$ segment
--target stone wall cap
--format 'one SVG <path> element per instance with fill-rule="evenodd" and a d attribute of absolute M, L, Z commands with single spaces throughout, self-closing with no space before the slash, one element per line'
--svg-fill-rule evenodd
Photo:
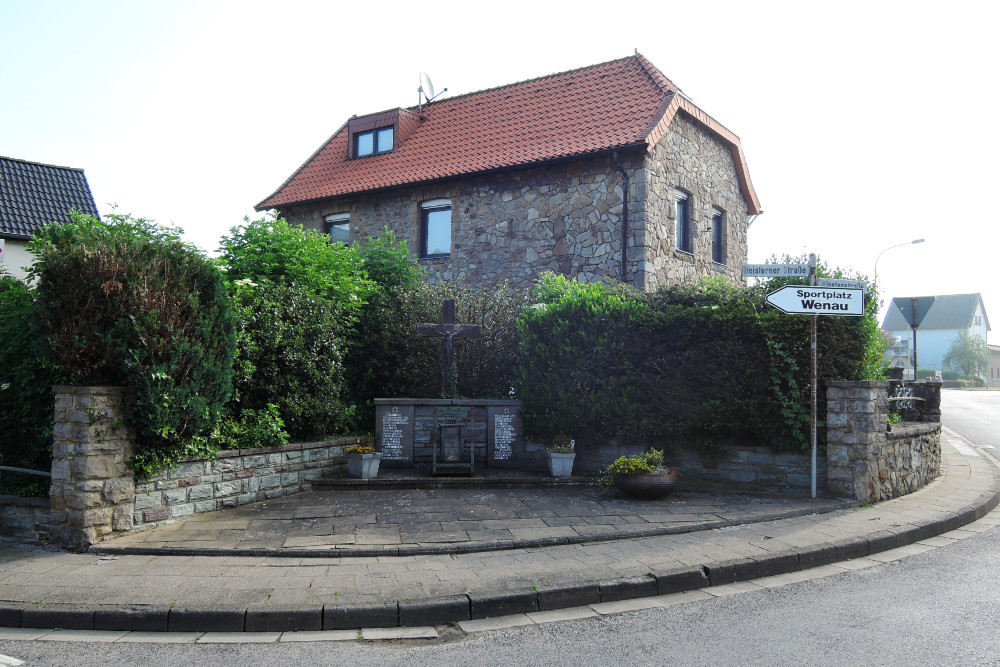
<path fill-rule="evenodd" d="M 940 422 L 903 422 L 891 425 L 892 429 L 885 434 L 886 438 L 890 440 L 899 439 L 920 435 L 929 434 L 942 431 Z"/>
<path fill-rule="evenodd" d="M 502 406 L 522 406 L 522 401 L 514 399 L 442 399 L 420 398 L 374 398 L 375 405 L 429 405 L 434 406 L 438 405 L 449 406 L 489 406 L 493 405 Z"/>
<path fill-rule="evenodd" d="M 834 380 L 826 380 L 825 383 L 826 387 L 841 388 L 888 388 L 888 381 L 856 381 Z"/>
<path fill-rule="evenodd" d="M 124 393 L 126 387 L 120 386 L 106 386 L 100 385 L 96 386 L 76 385 L 54 385 L 52 388 L 52 394 L 72 394 L 101 395 L 120 394 Z"/>

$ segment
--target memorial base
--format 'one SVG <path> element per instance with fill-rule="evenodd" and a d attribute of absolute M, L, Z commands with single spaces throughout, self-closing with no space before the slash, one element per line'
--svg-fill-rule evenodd
<path fill-rule="evenodd" d="M 521 426 L 520 414 L 521 402 L 513 400 L 463 399 L 375 399 L 376 412 L 375 449 L 382 453 L 382 468 L 433 468 L 434 453 L 440 445 L 440 424 L 463 424 L 465 441 L 473 450 L 476 468 L 524 470 L 525 464 L 525 447 Z"/>

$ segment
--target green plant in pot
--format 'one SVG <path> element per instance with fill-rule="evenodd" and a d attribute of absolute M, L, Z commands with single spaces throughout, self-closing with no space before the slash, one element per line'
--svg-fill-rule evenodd
<path fill-rule="evenodd" d="M 551 443 L 547 449 L 547 455 L 549 470 L 550 474 L 554 477 L 567 477 L 571 475 L 575 458 L 575 440 L 568 435 L 560 434 L 553 437 Z"/>
<path fill-rule="evenodd" d="M 644 498 L 661 498 L 670 493 L 675 489 L 681 477 L 680 471 L 663 466 L 664 455 L 662 450 L 650 449 L 642 454 L 618 457 L 602 474 L 599 485 L 606 491 L 613 487 L 630 496 Z"/>
<path fill-rule="evenodd" d="M 346 449 L 345 454 L 347 459 L 348 473 L 349 477 L 365 479 L 377 476 L 381 456 L 381 452 L 374 451 L 374 436 L 370 434 L 365 434 L 359 437 L 358 443 Z"/>

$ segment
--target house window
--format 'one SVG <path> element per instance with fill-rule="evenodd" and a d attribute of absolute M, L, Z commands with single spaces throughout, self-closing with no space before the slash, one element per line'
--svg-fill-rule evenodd
<path fill-rule="evenodd" d="M 420 251 L 420 256 L 424 258 L 441 257 L 449 257 L 451 247 L 451 200 L 434 200 L 422 204 Z"/>
<path fill-rule="evenodd" d="M 720 209 L 713 208 L 712 217 L 712 258 L 714 262 L 721 264 L 726 264 L 726 252 L 725 248 L 726 234 L 726 223 L 724 214 Z"/>
<path fill-rule="evenodd" d="M 977 315 L 975 317 L 975 326 L 980 326 L 981 324 L 981 316 Z"/>
<path fill-rule="evenodd" d="M 350 234 L 350 219 L 349 214 L 334 214 L 326 216 L 325 221 L 326 232 L 328 233 L 330 242 L 340 242 L 345 244 L 349 244 Z"/>
<path fill-rule="evenodd" d="M 690 199 L 687 193 L 677 190 L 675 198 L 676 211 L 675 220 L 676 239 L 677 249 L 689 253 L 693 253 L 693 238 L 690 214 Z"/>
<path fill-rule="evenodd" d="M 355 157 L 362 157 L 390 152 L 393 150 L 393 140 L 394 128 L 390 126 L 355 134 Z"/>

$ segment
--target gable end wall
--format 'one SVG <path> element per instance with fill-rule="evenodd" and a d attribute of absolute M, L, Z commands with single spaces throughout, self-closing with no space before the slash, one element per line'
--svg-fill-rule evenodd
<path fill-rule="evenodd" d="M 678 112 L 662 138 L 650 151 L 646 159 L 645 180 L 646 201 L 644 241 L 646 262 L 643 268 L 643 287 L 649 292 L 660 286 L 688 282 L 701 275 L 721 275 L 729 277 L 735 284 L 746 284 L 740 273 L 747 256 L 748 207 L 740 189 L 736 167 L 729 146 L 699 123 L 695 122 L 684 112 Z M 688 193 L 692 220 L 694 253 L 680 252 L 676 247 L 674 193 L 678 188 Z M 723 210 L 727 227 L 725 250 L 726 264 L 720 264 L 712 261 L 712 207 Z"/>

